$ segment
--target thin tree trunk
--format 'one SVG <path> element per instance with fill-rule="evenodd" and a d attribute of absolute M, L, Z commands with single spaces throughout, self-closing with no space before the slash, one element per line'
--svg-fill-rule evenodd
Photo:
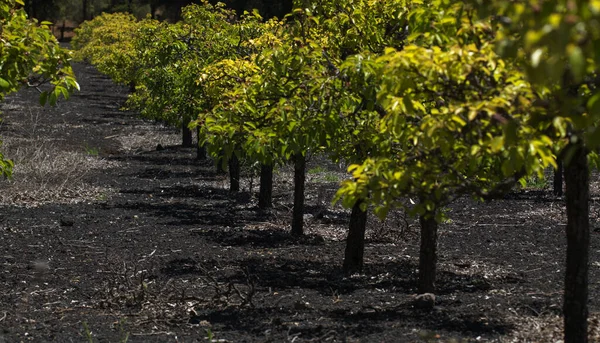
<path fill-rule="evenodd" d="M 41 19 L 37 17 L 40 15 L 39 14 L 38 11 L 39 7 L 38 6 L 38 1 L 40 0 L 30 0 L 29 3 L 29 8 L 28 17 L 31 19 L 35 18 L 37 19 Z"/>
<path fill-rule="evenodd" d="M 24 9 L 28 17 L 28 18 L 32 18 L 33 16 L 31 4 L 32 0 L 24 0 Z"/>
<path fill-rule="evenodd" d="M 235 153 L 230 157 L 230 158 L 228 162 L 229 169 L 230 189 L 231 192 L 239 192 L 240 188 L 240 166 L 239 159 Z"/>
<path fill-rule="evenodd" d="M 348 237 L 347 237 L 343 267 L 344 273 L 351 274 L 362 271 L 363 267 L 363 261 L 365 241 L 365 235 L 367 219 L 367 212 L 362 210 L 361 207 L 362 201 L 357 201 L 357 203 L 353 206 L 350 219 Z"/>
<path fill-rule="evenodd" d="M 273 178 L 273 165 L 261 164 L 260 181 L 260 187 L 259 192 L 258 205 L 259 209 L 265 209 L 273 207 L 272 200 Z"/>
<path fill-rule="evenodd" d="M 557 167 L 554 172 L 553 187 L 553 194 L 557 196 L 562 196 L 563 194 L 563 162 L 560 156 L 557 160 Z"/>
<path fill-rule="evenodd" d="M 62 25 L 60 29 L 60 41 L 63 42 L 65 37 L 64 36 L 66 28 L 66 21 L 64 18 L 63 21 Z"/>
<path fill-rule="evenodd" d="M 152 19 L 156 19 L 157 3 L 156 5 L 155 1 L 151 1 L 150 4 L 150 14 Z"/>
<path fill-rule="evenodd" d="M 199 160 L 206 160 L 206 154 L 207 156 L 206 148 L 204 144 L 201 145 L 200 138 L 200 126 L 197 126 L 197 154 L 196 158 Z"/>
<path fill-rule="evenodd" d="M 421 232 L 419 266 L 418 293 L 435 293 L 435 285 L 437 265 L 437 240 L 438 236 L 437 232 L 438 228 L 438 224 L 435 219 L 435 213 L 429 212 L 419 217 Z"/>
<path fill-rule="evenodd" d="M 82 5 L 82 9 L 83 21 L 85 21 L 89 19 L 88 6 L 88 0 L 83 0 Z"/>
<path fill-rule="evenodd" d="M 564 312 L 565 343 L 588 343 L 587 323 L 588 313 L 588 272 L 590 236 L 589 227 L 589 169 L 586 149 L 582 144 L 566 146 L 571 149 L 567 155 L 571 157 L 565 163 L 566 202 L 567 214 L 567 225 L 566 230 L 567 242 L 565 282 L 563 314 Z"/>
<path fill-rule="evenodd" d="M 190 122 L 189 120 L 184 120 L 182 123 L 182 146 L 185 147 L 193 147 L 192 131 L 191 130 L 188 126 Z"/>
<path fill-rule="evenodd" d="M 291 233 L 294 235 L 303 235 L 304 203 L 305 176 L 306 170 L 306 158 L 302 153 L 294 154 L 294 200 L 292 224 L 292 228 Z"/>

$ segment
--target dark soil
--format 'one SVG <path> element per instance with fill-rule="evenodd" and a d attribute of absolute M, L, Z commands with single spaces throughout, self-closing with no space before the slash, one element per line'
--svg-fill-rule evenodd
<path fill-rule="evenodd" d="M 68 198 L 55 197 L 3 202 L 0 214 L 0 342 L 206 342 L 210 338 L 217 342 L 449 342 L 453 339 L 487 342 L 553 342 L 559 339 L 564 267 L 564 202 L 545 189 L 516 191 L 504 200 L 481 204 L 463 198 L 448 208 L 448 221 L 440 226 L 440 269 L 436 307 L 428 310 L 414 306 L 418 243 L 415 223 L 397 212 L 385 223 L 370 219 L 365 273 L 346 278 L 340 271 L 349 211 L 328 205 L 340 169 L 313 157 L 307 187 L 307 236 L 298 239 L 289 234 L 292 200 L 290 167 L 282 167 L 276 172 L 275 209 L 261 213 L 256 206 L 257 177 L 246 178 L 240 193 L 229 193 L 224 176 L 218 175 L 212 162 L 194 160 L 195 151 L 172 144 L 156 150 L 160 137 L 176 137 L 177 132 L 118 110 L 126 98 L 126 92 L 86 65 L 74 65 L 82 91 L 53 108 L 38 107 L 36 90 L 25 90 L 7 99 L 2 109 L 5 120 L 0 134 L 4 137 L 31 137 L 27 119 L 36 114 L 37 136 L 55 140 L 62 150 L 81 153 L 106 167 L 90 169 L 79 179 L 94 192 L 87 194 L 84 186 Z M 599 310 L 599 233 L 592 234 L 590 281 L 590 308 L 593 315 Z M 593 186 L 592 224 L 598 217 L 598 187 Z M 598 335 L 598 320 L 591 320 L 592 335 Z M 148 136 L 137 145 L 132 140 Z"/>

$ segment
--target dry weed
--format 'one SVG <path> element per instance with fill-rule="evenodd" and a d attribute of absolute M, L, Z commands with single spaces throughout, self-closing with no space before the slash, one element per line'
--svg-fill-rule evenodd
<path fill-rule="evenodd" d="M 138 127 L 137 133 L 131 133 L 127 135 L 113 137 L 118 141 L 121 146 L 121 150 L 125 152 L 154 150 L 159 144 L 164 147 L 177 145 L 181 144 L 181 134 L 171 128 L 165 128 L 162 130 L 156 130 L 156 125 L 148 125 L 148 128 Z"/>
<path fill-rule="evenodd" d="M 62 203 L 70 203 L 106 199 L 111 193 L 110 189 L 89 185 L 85 179 L 93 171 L 115 167 L 117 163 L 108 161 L 98 157 L 88 155 L 83 147 L 80 151 L 70 151 L 61 149 L 59 140 L 35 138 L 4 137 L 2 149 L 5 155 L 13 160 L 15 164 L 12 179 L 0 181 L 3 190 L 0 194 L 0 204 L 7 205 L 22 205 L 35 206 L 49 202 Z"/>
<path fill-rule="evenodd" d="M 543 315 L 539 317 L 518 316 L 512 320 L 517 324 L 517 328 L 507 337 L 500 339 L 501 343 L 544 343 L 548 342 L 555 343 L 559 343 L 563 342 L 563 317 L 555 315 Z M 590 313 L 588 321 L 588 336 L 590 342 L 600 342 L 600 313 Z"/>

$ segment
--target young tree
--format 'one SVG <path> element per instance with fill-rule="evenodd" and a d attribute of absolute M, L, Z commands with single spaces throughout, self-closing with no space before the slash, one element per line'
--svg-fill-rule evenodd
<path fill-rule="evenodd" d="M 140 67 L 138 61 L 138 53 L 133 45 L 138 37 L 138 30 L 139 24 L 135 17 L 129 14 L 119 13 L 104 13 L 92 20 L 84 22 L 80 27 L 75 30 L 76 35 L 72 41 L 72 46 L 75 50 L 75 57 L 80 60 L 85 60 L 95 66 L 102 73 L 107 75 L 117 83 L 130 86 L 133 91 Z"/>
<path fill-rule="evenodd" d="M 264 171 L 268 174 L 271 164 L 290 159 L 294 164 L 294 206 L 292 224 L 292 234 L 303 235 L 304 188 L 307 153 L 319 150 L 325 140 L 325 131 L 322 126 L 328 122 L 325 117 L 332 114 L 325 111 L 326 99 L 330 99 L 331 82 L 340 82 L 330 77 L 322 47 L 323 42 L 318 34 L 318 27 L 309 21 L 309 16 L 302 16 L 299 11 L 297 16 L 282 27 L 275 23 L 277 29 L 286 28 L 277 35 L 268 34 L 261 37 L 267 45 L 261 46 L 258 52 L 250 55 L 250 64 L 258 71 L 238 79 L 237 85 L 228 94 L 217 112 L 213 109 L 211 119 L 206 118 L 206 130 L 221 130 L 226 127 L 232 131 L 224 137 L 239 137 L 243 150 L 265 165 Z M 224 74 L 231 74 L 232 68 L 226 68 Z M 210 137 L 217 138 L 223 135 L 213 133 Z M 224 73 L 216 73 L 217 78 Z M 238 151 L 231 147 L 228 151 Z"/>
<path fill-rule="evenodd" d="M 564 307 L 565 343 L 588 342 L 587 320 L 589 245 L 589 207 L 588 154 L 600 146 L 600 131 L 597 124 L 600 117 L 600 80 L 597 73 L 600 60 L 600 31 L 596 28 L 600 15 L 600 3 L 593 1 L 558 0 L 544 1 L 524 1 L 516 2 L 499 0 L 489 1 L 471 0 L 478 10 L 481 18 L 492 18 L 502 25 L 497 34 L 497 51 L 506 56 L 515 56 L 524 67 L 531 82 L 535 84 L 539 92 L 546 92 L 552 95 L 546 105 L 551 109 L 548 116 L 539 119 L 554 125 L 567 142 L 562 158 L 564 166 L 567 214 L 567 253 L 565 277 Z"/>
<path fill-rule="evenodd" d="M 523 176 L 536 172 L 541 173 L 543 167 L 554 163 L 551 140 L 545 136 L 537 136 L 536 126 L 528 122 L 537 97 L 518 70 L 509 67 L 494 53 L 489 24 L 474 23 L 471 14 L 459 4 L 448 4 L 442 1 L 433 1 L 428 5 L 415 8 L 406 16 L 410 34 L 401 50 L 391 49 L 379 57 L 363 53 L 349 59 L 344 70 L 360 70 L 379 77 L 375 103 L 381 115 L 378 125 L 379 133 L 371 138 L 377 147 L 368 158 L 350 167 L 354 178 L 345 182 L 338 193 L 348 207 L 374 205 L 376 213 L 383 218 L 391 207 L 402 207 L 413 215 L 419 216 L 421 227 L 421 243 L 419 269 L 419 292 L 431 292 L 435 291 L 437 224 L 442 217 L 441 208 L 454 198 L 465 194 L 483 198 L 507 191 Z M 506 149 L 504 143 L 514 144 Z"/>
<path fill-rule="evenodd" d="M 270 112 L 273 108 L 261 103 L 262 95 L 256 86 L 261 84 L 264 72 L 257 62 L 262 53 L 280 45 L 280 39 L 276 33 L 282 29 L 282 22 L 271 20 L 263 23 L 258 13 L 248 13 L 235 23 L 239 32 L 238 55 L 231 59 L 225 59 L 205 68 L 197 85 L 203 88 L 208 105 L 195 123 L 202 124 L 201 133 L 204 141 L 208 143 L 210 154 L 227 159 L 241 154 L 250 161 L 258 161 L 261 165 L 260 189 L 258 206 L 263 210 L 272 206 L 272 189 L 273 165 L 283 160 L 277 155 L 278 147 L 273 129 L 275 114 Z"/>
<path fill-rule="evenodd" d="M 421 226 L 421 244 L 419 264 L 419 293 L 435 292 L 437 224 L 442 218 L 441 208 L 457 197 L 466 194 L 481 198 L 489 197 L 515 183 L 520 177 L 533 172 L 541 173 L 544 167 L 554 162 L 549 137 L 538 138 L 526 121 L 535 97 L 527 82 L 495 55 L 490 45 L 477 46 L 454 44 L 445 49 L 408 46 L 401 51 L 390 50 L 376 61 L 382 66 L 378 72 L 383 80 L 378 99 L 387 114 L 379 122 L 378 154 L 350 167 L 354 179 L 345 182 L 339 192 L 346 206 L 351 207 L 358 201 L 374 205 L 376 213 L 383 218 L 391 207 L 401 207 L 419 218 Z M 513 143 L 512 149 L 503 148 L 506 141 Z"/>
<path fill-rule="evenodd" d="M 61 48 L 49 29 L 47 22 L 38 23 L 36 19 L 28 19 L 26 12 L 23 8 L 24 4 L 22 0 L 0 0 L 0 102 L 8 94 L 16 91 L 23 87 L 37 87 L 47 89 L 40 94 L 40 103 L 54 105 L 61 96 L 67 99 L 74 90 L 79 88 L 69 63 L 71 58 L 68 51 Z M 0 153 L 0 173 L 4 176 L 10 176 L 13 164 Z"/>
<path fill-rule="evenodd" d="M 185 146 L 191 145 L 191 133 L 189 125 L 205 107 L 204 91 L 197 83 L 198 76 L 202 74 L 202 69 L 211 64 L 235 53 L 237 42 L 235 38 L 235 27 L 228 20 L 233 17 L 233 12 L 221 5 L 213 6 L 205 2 L 200 5 L 191 5 L 183 9 L 181 22 L 174 24 L 163 22 L 158 25 L 148 24 L 141 27 L 140 37 L 136 42 L 136 50 L 140 54 L 137 62 L 142 66 L 138 75 L 136 92 L 129 98 L 129 105 L 133 108 L 138 109 L 143 116 L 163 120 L 183 128 Z"/>

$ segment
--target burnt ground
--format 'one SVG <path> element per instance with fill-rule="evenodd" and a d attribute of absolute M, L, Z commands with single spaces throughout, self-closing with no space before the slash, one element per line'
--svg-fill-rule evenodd
<path fill-rule="evenodd" d="M 2 181 L 0 199 L 0 342 L 273 342 L 546 342 L 559 340 L 565 242 L 564 199 L 553 197 L 542 181 L 532 183 L 533 188 L 516 191 L 503 200 L 480 204 L 463 198 L 447 208 L 448 220 L 441 227 L 437 307 L 430 311 L 414 308 L 418 243 L 416 222 L 394 212 L 386 223 L 370 220 L 365 273 L 348 277 L 340 273 L 348 211 L 328 205 L 337 183 L 344 175 L 339 168 L 315 157 L 311 160 L 307 196 L 307 236 L 299 239 L 288 235 L 292 204 L 291 173 L 286 166 L 276 171 L 275 210 L 264 214 L 256 209 L 257 178 L 248 165 L 241 193 L 229 194 L 224 177 L 215 173 L 213 162 L 194 160 L 194 149 L 179 147 L 178 132 L 119 110 L 126 98 L 126 91 L 95 72 L 91 66 L 75 64 L 82 91 L 53 108 L 37 106 L 36 90 L 25 90 L 8 98 L 1 108 L 5 119 L 0 129 L 6 155 L 16 161 L 14 180 Z M 591 335 L 598 338 L 600 233 L 592 233 L 590 284 Z M 600 192 L 596 183 L 592 186 L 592 224 L 597 225 Z"/>

